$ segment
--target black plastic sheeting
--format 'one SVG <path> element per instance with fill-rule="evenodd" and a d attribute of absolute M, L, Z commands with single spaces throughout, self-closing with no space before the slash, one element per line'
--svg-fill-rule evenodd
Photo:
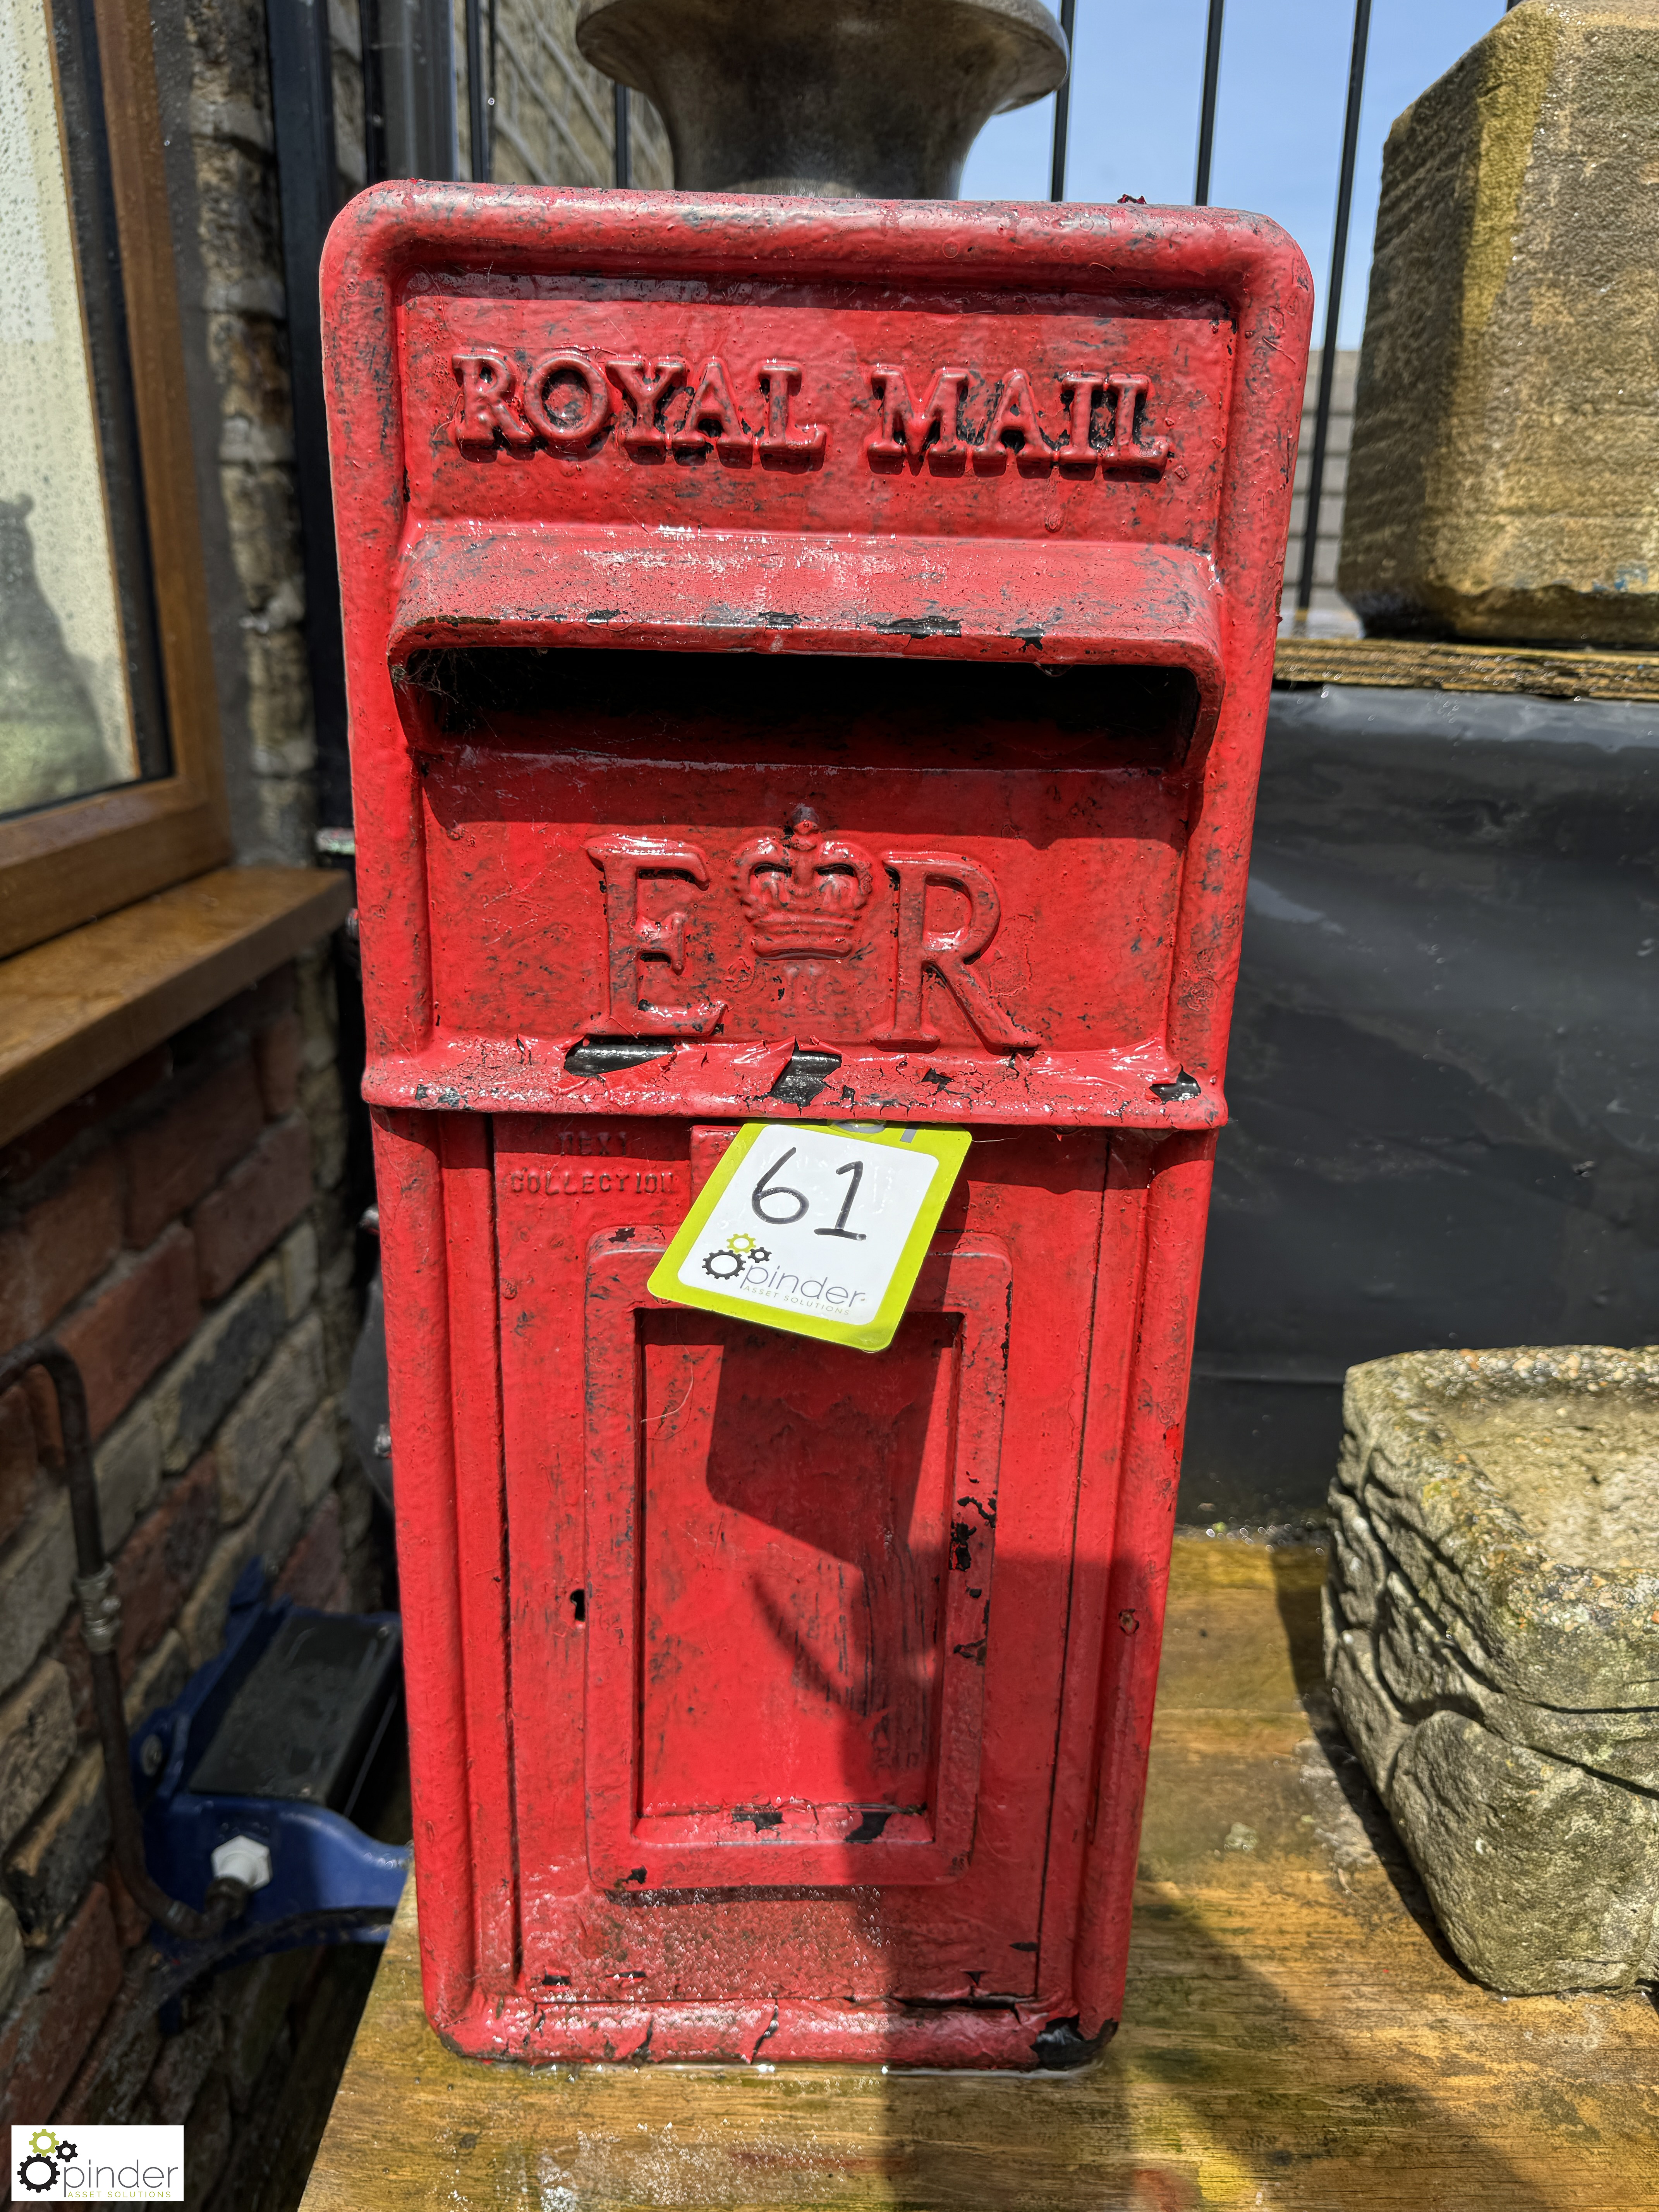
<path fill-rule="evenodd" d="M 1401 1350 L 1580 1341 L 1629 1346 L 1659 1336 L 1659 706 L 1328 686 L 1273 693 L 1227 1081 L 1231 1121 L 1219 1141 L 1179 1512 L 1185 1523 L 1282 1524 L 1322 1507 L 1340 1436 L 1340 1380 L 1348 1364 Z"/>

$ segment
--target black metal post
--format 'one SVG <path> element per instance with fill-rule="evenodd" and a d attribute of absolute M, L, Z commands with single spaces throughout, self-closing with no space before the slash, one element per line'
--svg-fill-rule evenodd
<path fill-rule="evenodd" d="M 618 188 L 628 188 L 632 184 L 629 94 L 627 85 L 618 82 L 614 85 L 614 184 Z"/>
<path fill-rule="evenodd" d="M 492 161 L 491 106 L 486 66 L 485 0 L 465 0 L 465 32 L 471 180 L 483 182 L 490 181 Z"/>
<path fill-rule="evenodd" d="M 1301 564 L 1295 606 L 1295 628 L 1305 629 L 1315 585 L 1317 541 L 1335 368 L 1340 313 L 1347 246 L 1371 0 L 1356 0 L 1346 117 L 1312 451 L 1306 488 L 1307 501 Z"/>
<path fill-rule="evenodd" d="M 325 826 L 346 826 L 352 822 L 343 645 L 321 361 L 319 276 L 323 242 L 338 205 L 327 0 L 267 0 L 267 28 L 277 166 L 295 440 L 296 488 L 302 538 L 306 639 L 316 734 L 319 817 Z"/>
<path fill-rule="evenodd" d="M 1065 199 L 1070 97 L 1075 57 L 1075 0 L 1060 0 L 1060 25 L 1068 47 L 1068 64 L 1066 76 L 1056 91 L 1053 134 L 1050 201 L 1059 203 Z"/>
<path fill-rule="evenodd" d="M 386 112 L 380 30 L 380 10 L 376 0 L 358 0 L 358 18 L 364 125 L 365 186 L 373 185 L 387 175 Z"/>
<path fill-rule="evenodd" d="M 1209 205 L 1224 0 L 1209 0 L 1194 202 L 1200 207 Z"/>
<path fill-rule="evenodd" d="M 407 177 L 449 180 L 459 179 L 458 84 L 450 0 L 359 0 L 368 143 L 366 149 L 368 181 Z M 494 0 L 485 0 L 489 8 L 490 46 L 489 93 L 494 92 Z M 484 136 L 487 150 L 494 133 L 487 128 Z"/>

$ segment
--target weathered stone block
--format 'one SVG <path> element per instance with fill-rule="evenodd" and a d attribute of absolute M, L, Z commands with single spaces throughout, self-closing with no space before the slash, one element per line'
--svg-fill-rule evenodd
<path fill-rule="evenodd" d="M 1659 336 L 1650 310 L 1659 232 L 1653 147 L 1659 127 L 1659 0 L 1522 0 L 1396 120 L 1387 143 L 1348 474 L 1339 586 L 1372 633 L 1638 647 L 1659 641 L 1659 515 L 1650 490 L 1659 472 Z"/>
<path fill-rule="evenodd" d="M 1516 1994 L 1631 1984 L 1659 1973 L 1659 1351 L 1574 1348 L 1410 1354 L 1351 1370 L 1345 1401 L 1346 1435 L 1333 1496 L 1334 1540 L 1324 1613 L 1328 1669 L 1336 1711 L 1413 1856 L 1450 1942 L 1479 1978 Z"/>
<path fill-rule="evenodd" d="M 1435 1869 L 1431 1898 L 1455 1946 L 1482 1979 L 1520 1991 L 1623 1985 L 1653 1971 L 1654 1876 L 1659 1867 L 1659 1802 L 1502 1737 L 1472 1719 L 1443 1706 L 1410 1730 L 1395 1761 L 1390 1811 L 1419 1867 Z"/>

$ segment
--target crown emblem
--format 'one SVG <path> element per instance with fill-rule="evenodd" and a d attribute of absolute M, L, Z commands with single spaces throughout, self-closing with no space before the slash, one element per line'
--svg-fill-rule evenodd
<path fill-rule="evenodd" d="M 851 949 L 859 918 L 870 900 L 874 868 L 869 854 L 856 845 L 823 836 L 819 816 L 808 805 L 791 809 L 782 838 L 769 835 L 747 844 L 735 857 L 734 878 L 743 911 L 754 933 L 754 950 L 763 957 L 842 956 Z"/>

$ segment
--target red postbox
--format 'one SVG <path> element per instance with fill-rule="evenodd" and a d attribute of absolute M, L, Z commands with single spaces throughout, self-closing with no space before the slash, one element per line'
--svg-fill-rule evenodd
<path fill-rule="evenodd" d="M 337 222 L 325 265 L 328 373 L 352 712 L 360 908 L 386 1297 L 426 2003 L 460 2051 L 535 2060 L 817 2058 L 1006 2068 L 1076 2063 L 1118 2014 L 1196 1293 L 1306 354 L 1310 289 L 1301 254 L 1264 220 L 1181 210 L 795 201 L 398 185 L 361 197 Z M 757 1120 L 967 1125 L 974 1139 L 896 1338 L 875 1356 L 655 1300 L 647 1281 L 697 1188 L 740 1124 Z"/>

